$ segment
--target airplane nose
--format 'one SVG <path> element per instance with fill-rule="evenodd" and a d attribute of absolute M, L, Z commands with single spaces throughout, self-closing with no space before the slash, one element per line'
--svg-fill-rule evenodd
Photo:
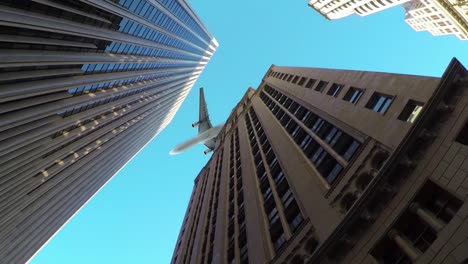
<path fill-rule="evenodd" d="M 175 155 L 179 154 L 179 151 L 176 149 L 174 149 L 170 151 L 169 154 L 171 155 Z"/>

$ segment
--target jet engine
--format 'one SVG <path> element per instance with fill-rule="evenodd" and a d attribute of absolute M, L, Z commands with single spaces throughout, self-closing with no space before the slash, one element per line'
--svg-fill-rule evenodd
<path fill-rule="evenodd" d="M 214 150 L 212 150 L 212 149 L 208 149 L 204 151 L 204 154 L 206 155 Z"/>
<path fill-rule="evenodd" d="M 192 126 L 194 128 L 198 126 L 199 126 L 200 122 L 200 121 L 193 123 Z"/>

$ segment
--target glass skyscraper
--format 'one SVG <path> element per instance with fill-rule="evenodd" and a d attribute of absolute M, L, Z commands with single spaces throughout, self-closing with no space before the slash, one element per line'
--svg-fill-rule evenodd
<path fill-rule="evenodd" d="M 153 138 L 167 126 L 215 51 L 218 44 L 185 0 L 0 0 L 0 259 L 2 263 L 24 263 L 36 252 L 114 175 Z"/>

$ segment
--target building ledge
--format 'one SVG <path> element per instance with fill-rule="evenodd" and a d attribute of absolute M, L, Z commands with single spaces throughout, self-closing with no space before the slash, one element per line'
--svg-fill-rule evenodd
<path fill-rule="evenodd" d="M 307 5 L 313 9 L 327 20 L 331 20 L 328 16 L 322 13 L 312 5 L 310 4 Z"/>

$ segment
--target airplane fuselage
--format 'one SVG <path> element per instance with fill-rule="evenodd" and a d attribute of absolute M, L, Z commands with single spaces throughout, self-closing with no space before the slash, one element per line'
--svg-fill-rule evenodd
<path fill-rule="evenodd" d="M 225 124 L 221 124 L 219 125 L 211 128 L 186 141 L 178 145 L 172 150 L 170 152 L 171 156 L 172 155 L 178 154 L 198 144 L 202 144 L 211 139 L 215 138 L 219 133 L 224 125 Z"/>

